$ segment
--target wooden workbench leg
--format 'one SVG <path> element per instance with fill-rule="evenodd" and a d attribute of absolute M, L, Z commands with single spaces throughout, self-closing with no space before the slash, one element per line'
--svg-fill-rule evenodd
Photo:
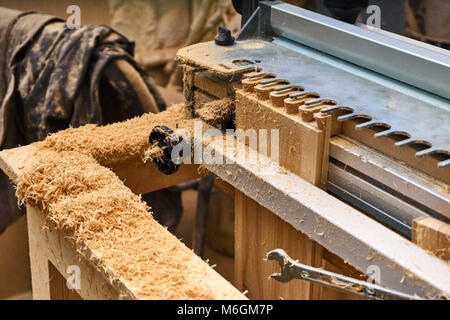
<path fill-rule="evenodd" d="M 48 259 L 48 246 L 46 245 L 46 241 L 42 241 L 44 233 L 42 229 L 42 225 L 38 223 L 36 215 L 32 213 L 32 208 L 27 206 L 27 212 L 28 234 L 29 244 L 30 262 L 32 285 L 32 291 L 33 299 L 40 300 L 46 300 L 50 299 L 50 281 Z"/>
<path fill-rule="evenodd" d="M 248 290 L 247 296 L 251 299 L 319 299 L 321 294 L 321 287 L 306 281 L 294 280 L 288 283 L 281 283 L 267 277 L 274 272 L 279 272 L 279 266 L 276 262 L 265 260 L 266 252 L 278 248 L 284 249 L 292 258 L 309 265 L 320 267 L 322 262 L 322 247 L 282 220 L 277 216 L 240 192 L 236 189 L 235 200 L 235 286 L 241 290 Z"/>
<path fill-rule="evenodd" d="M 58 300 L 91 299 L 130 299 L 134 297 L 126 288 L 122 288 L 118 283 L 117 287 L 112 285 L 99 270 L 90 263 L 81 255 L 77 251 L 73 242 L 68 239 L 68 235 L 59 229 L 44 227 L 45 223 L 45 215 L 37 209 L 27 205 L 28 232 L 29 236 L 30 259 L 32 282 L 33 299 L 53 299 Z M 72 289 L 68 289 L 67 280 L 70 276 L 76 285 L 80 288 Z M 74 276 L 79 278 L 75 280 Z"/>

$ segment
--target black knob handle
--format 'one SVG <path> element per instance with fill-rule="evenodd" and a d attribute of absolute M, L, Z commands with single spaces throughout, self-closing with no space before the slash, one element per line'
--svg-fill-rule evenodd
<path fill-rule="evenodd" d="M 218 34 L 216 36 L 214 40 L 217 45 L 226 46 L 233 45 L 235 40 L 233 36 L 231 35 L 231 31 L 227 28 L 223 26 L 219 26 L 218 30 Z"/>

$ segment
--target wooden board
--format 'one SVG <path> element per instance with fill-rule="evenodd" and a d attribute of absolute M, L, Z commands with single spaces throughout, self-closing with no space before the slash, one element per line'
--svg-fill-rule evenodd
<path fill-rule="evenodd" d="M 420 247 L 447 262 L 450 262 L 450 224 L 441 221 L 429 216 L 423 216 L 413 220 L 412 225 L 412 242 L 416 244 Z"/>
<path fill-rule="evenodd" d="M 184 182 L 195 179 L 199 177 L 198 170 L 198 165 L 182 165 L 178 171 L 170 175 L 166 175 L 160 172 L 152 162 L 148 162 L 144 164 L 140 158 L 130 158 L 113 165 L 111 170 L 116 173 L 126 186 L 130 188 L 135 194 L 142 194 L 158 190 Z M 34 144 L 2 151 L 0 151 L 0 169 L 6 173 L 12 181 L 15 181 L 19 172 L 33 159 L 33 154 L 36 148 Z"/>
<path fill-rule="evenodd" d="M 51 298 L 51 293 L 55 297 L 61 298 L 65 295 L 73 297 L 75 293 L 69 293 L 61 289 L 61 285 L 60 281 L 52 279 L 54 273 L 49 265 L 50 264 L 62 275 L 68 276 L 67 271 L 69 266 L 77 266 L 80 271 L 80 289 L 75 292 L 85 299 L 118 299 L 121 293 L 124 297 L 132 298 L 134 296 L 124 286 L 120 290 L 107 283 L 104 275 L 88 262 L 74 249 L 74 245 L 66 238 L 66 234 L 59 230 L 51 228 L 42 228 L 45 224 L 45 217 L 40 211 L 28 205 L 27 212 L 31 270 L 32 276 L 32 283 L 33 299 L 42 300 L 47 300 Z"/>
<path fill-rule="evenodd" d="M 181 165 L 177 171 L 171 175 L 167 175 L 159 171 L 156 167 L 154 163 L 150 162 L 144 163 L 139 159 L 129 159 L 127 160 L 116 164 L 111 168 L 125 184 L 128 187 L 136 194 L 142 194 L 151 192 L 175 185 L 184 182 L 199 178 L 198 169 L 198 165 L 193 164 L 189 165 Z"/>
<path fill-rule="evenodd" d="M 251 299 L 319 299 L 321 287 L 306 281 L 294 280 L 288 283 L 281 283 L 267 277 L 274 272 L 279 272 L 279 265 L 275 262 L 265 261 L 266 253 L 277 248 L 282 248 L 294 259 L 298 259 L 299 262 L 316 267 L 320 267 L 322 263 L 322 247 L 266 209 L 236 189 L 235 200 L 235 284 L 239 290 L 248 290 L 247 296 Z"/>
<path fill-rule="evenodd" d="M 298 115 L 287 114 L 283 109 L 272 106 L 268 100 L 259 100 L 254 94 L 250 94 L 242 90 L 236 91 L 236 128 L 245 130 L 250 129 L 267 129 L 268 151 L 271 147 L 270 142 L 271 138 L 270 129 L 279 129 L 279 161 L 280 165 L 293 172 L 312 184 L 317 185 L 321 182 L 324 140 L 324 132 L 312 123 L 303 122 Z"/>
<path fill-rule="evenodd" d="M 81 272 L 81 288 L 75 292 L 84 299 L 116 299 L 120 298 L 131 299 L 139 296 L 133 291 L 139 285 L 133 285 L 133 281 L 124 282 L 118 277 L 114 277 L 111 269 L 105 266 L 99 267 L 99 261 L 87 245 L 81 251 L 77 250 L 75 244 L 69 239 L 73 237 L 51 225 L 45 227 L 45 219 L 44 214 L 34 207 L 27 206 L 28 226 L 33 295 L 35 299 L 49 299 L 53 297 L 76 297 L 75 293 L 67 292 L 61 289 L 61 279 L 52 281 L 54 274 L 52 267 L 56 269 L 60 275 L 67 277 L 68 266 L 78 266 Z M 179 245 L 191 253 L 190 259 L 181 262 L 196 265 L 205 264 L 205 267 L 197 270 L 203 270 L 200 276 L 209 286 L 217 299 L 247 299 L 241 293 L 209 266 L 180 242 Z M 32 162 L 35 145 L 27 146 L 0 152 L 0 166 L 9 176 L 12 180 L 16 180 L 26 163 Z M 130 163 L 128 170 L 132 170 L 127 174 L 122 177 L 127 180 L 127 175 L 149 177 L 147 173 L 142 171 L 154 167 L 154 165 L 140 166 L 135 163 L 133 167 Z M 151 179 L 142 179 L 143 186 L 135 186 L 144 190 L 156 190 L 168 184 L 162 179 L 158 179 L 162 183 L 160 187 Z M 191 174 L 179 174 L 179 180 L 173 179 L 170 183 L 181 183 L 191 179 Z M 196 166 L 192 166 L 190 171 L 184 172 L 196 172 Z M 173 237 L 167 231 L 167 237 Z M 110 279 L 114 279 L 112 283 Z"/>

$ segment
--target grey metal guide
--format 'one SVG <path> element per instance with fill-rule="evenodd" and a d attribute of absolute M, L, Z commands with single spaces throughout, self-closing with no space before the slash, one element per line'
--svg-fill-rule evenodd
<path fill-rule="evenodd" d="M 344 164 L 346 169 L 351 168 L 377 181 L 377 185 L 382 185 L 384 190 L 389 190 L 392 195 L 397 194 L 399 204 L 405 200 L 424 211 L 423 215 L 427 214 L 446 222 L 450 222 L 450 197 L 446 189 L 446 184 L 436 180 L 425 176 L 416 170 L 403 165 L 372 149 L 365 146 L 350 138 L 342 136 L 333 136 L 330 141 L 330 160 L 335 159 Z M 407 218 L 407 225 L 411 226 L 411 221 L 416 215 L 408 213 L 404 218 Z M 403 210 L 398 211 L 401 216 L 408 211 Z M 329 172 L 329 180 L 333 178 L 333 172 Z"/>
<path fill-rule="evenodd" d="M 262 2 L 262 6 L 270 7 L 270 25 L 275 35 L 283 37 L 332 55 L 366 68 L 446 98 L 450 100 L 450 53 L 446 50 L 388 32 L 373 28 L 363 28 L 340 21 L 317 13 L 284 3 Z"/>
<path fill-rule="evenodd" d="M 427 215 L 427 214 L 404 202 L 388 192 L 371 184 L 363 179 L 330 162 L 329 167 L 328 184 L 327 188 L 330 192 L 351 203 L 370 216 L 394 229 L 406 237 L 411 239 L 412 225 L 412 220 L 419 217 Z"/>
<path fill-rule="evenodd" d="M 288 80 L 291 85 L 298 85 L 304 87 L 306 92 L 313 92 L 319 94 L 321 99 L 330 99 L 336 101 L 336 106 L 328 108 L 328 111 L 337 108 L 346 108 L 354 111 L 341 117 L 342 120 L 364 115 L 369 121 L 360 125 L 377 124 L 381 123 L 386 125 L 386 130 L 377 134 L 404 133 L 405 139 L 397 144 L 400 145 L 418 141 L 430 147 L 417 153 L 418 157 L 435 153 L 439 153 L 446 157 L 450 154 L 450 104 L 448 100 L 421 93 L 417 89 L 404 85 L 399 89 L 395 85 L 389 86 L 381 84 L 386 77 L 379 75 L 374 76 L 377 80 L 356 75 L 354 70 L 348 71 L 338 66 L 319 60 L 325 55 L 311 49 L 292 42 L 292 47 L 302 50 L 287 48 L 264 40 L 245 40 L 237 42 L 233 47 L 211 49 L 212 43 L 197 45 L 196 52 L 201 52 L 200 46 L 204 46 L 208 55 L 204 57 L 226 66 L 228 71 L 239 72 L 251 71 L 261 67 L 261 72 L 275 75 L 274 79 L 265 80 L 269 82 L 278 79 Z M 222 74 L 225 68 L 218 66 L 216 71 Z M 443 160 L 440 166 L 448 166 L 450 162 Z M 246 66 L 241 64 L 243 60 L 248 61 Z M 202 60 L 202 56 L 197 56 L 198 61 Z M 348 64 L 350 68 L 359 68 Z M 332 59 L 328 56 L 324 59 Z M 290 95 L 295 96 L 301 93 Z"/>

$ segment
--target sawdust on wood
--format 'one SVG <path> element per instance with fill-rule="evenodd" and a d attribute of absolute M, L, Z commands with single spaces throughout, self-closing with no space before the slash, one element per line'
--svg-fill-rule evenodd
<path fill-rule="evenodd" d="M 145 151 L 143 160 L 144 162 L 145 163 L 152 160 L 162 161 L 163 155 L 164 157 L 164 152 L 162 148 L 157 145 L 159 144 L 155 143 L 153 145 L 149 145 L 151 146 Z"/>
<path fill-rule="evenodd" d="M 104 166 L 110 166 L 118 162 L 137 157 L 143 158 L 145 150 L 149 148 L 148 138 L 151 131 L 156 125 L 164 125 L 174 130 L 178 127 L 182 128 L 191 133 L 193 132 L 193 120 L 186 118 L 186 114 L 184 110 L 184 105 L 179 104 L 171 107 L 165 111 L 157 114 L 147 114 L 126 121 L 105 126 L 88 125 L 78 128 L 70 128 L 51 135 L 41 142 L 44 147 L 58 151 L 75 151 L 79 153 L 91 156 Z"/>
<path fill-rule="evenodd" d="M 35 144 L 33 160 L 24 167 L 17 179 L 17 196 L 21 204 L 27 203 L 40 209 L 46 216 L 47 224 L 69 232 L 80 253 L 88 249 L 91 254 L 84 256 L 105 272 L 111 283 L 118 281 L 123 282 L 137 298 L 150 299 L 188 299 L 243 298 L 241 294 L 218 276 L 211 276 L 212 269 L 174 236 L 153 219 L 149 207 L 135 194 L 110 170 L 99 163 L 110 163 L 120 159 L 138 155 L 142 157 L 144 149 L 148 148 L 148 136 L 153 126 L 161 124 L 174 127 L 176 123 L 188 130 L 191 122 L 183 117 L 184 113 L 181 106 L 176 106 L 158 115 L 150 114 L 121 123 L 100 127 L 90 125 L 74 129 L 70 129 L 54 134 L 42 142 Z"/>
<path fill-rule="evenodd" d="M 233 100 L 228 98 L 224 98 L 222 99 L 213 101 L 205 103 L 198 109 L 196 111 L 196 115 L 208 123 L 214 126 L 218 125 L 224 121 L 228 119 L 232 119 L 235 110 Z"/>

